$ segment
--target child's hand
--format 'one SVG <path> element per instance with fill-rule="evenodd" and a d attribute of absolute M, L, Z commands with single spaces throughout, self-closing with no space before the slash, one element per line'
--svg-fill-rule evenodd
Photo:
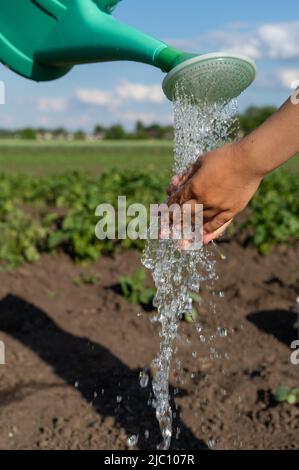
<path fill-rule="evenodd" d="M 169 205 L 174 203 L 183 204 L 190 203 L 194 205 L 194 203 L 203 204 L 204 208 L 204 242 L 205 244 L 222 235 L 235 216 L 245 208 L 257 190 L 262 180 L 263 175 L 256 173 L 247 163 L 245 154 L 242 148 L 238 143 L 233 143 L 225 146 L 200 157 L 190 170 L 183 175 L 174 177 L 171 185 L 168 189 L 169 199 Z"/>

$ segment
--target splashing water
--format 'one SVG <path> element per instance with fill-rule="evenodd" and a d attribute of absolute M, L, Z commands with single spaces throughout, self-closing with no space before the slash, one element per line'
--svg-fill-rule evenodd
<path fill-rule="evenodd" d="M 169 377 L 174 345 L 177 334 L 180 319 L 184 313 L 192 313 L 192 303 L 191 292 L 198 292 L 203 281 L 215 279 L 215 261 L 210 252 L 205 248 L 195 251 L 179 251 L 175 240 L 149 240 L 144 252 L 142 262 L 151 271 L 157 290 L 154 305 L 158 311 L 157 320 L 161 326 L 160 336 L 161 340 L 159 353 L 153 362 L 155 373 L 153 380 L 153 391 L 155 398 L 153 402 L 162 435 L 162 441 L 157 449 L 166 450 L 170 448 L 173 431 L 172 427 L 173 417 L 169 394 Z M 225 105 L 221 104 L 212 104 L 201 106 L 194 105 L 191 100 L 177 89 L 174 103 L 175 131 L 174 174 L 179 174 L 185 171 L 200 155 L 217 147 L 230 139 L 236 118 L 237 105 L 235 101 Z"/>

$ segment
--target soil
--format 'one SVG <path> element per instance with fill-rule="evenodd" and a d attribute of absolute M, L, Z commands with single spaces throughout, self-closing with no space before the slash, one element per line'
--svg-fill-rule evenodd
<path fill-rule="evenodd" d="M 117 285 L 121 275 L 133 274 L 140 266 L 140 253 L 129 251 L 110 257 L 105 257 L 89 267 L 76 266 L 65 254 L 46 256 L 33 265 L 25 265 L 14 271 L 0 273 L 0 339 L 5 343 L 6 363 L 0 367 L 0 449 L 128 449 L 127 438 L 135 433 L 138 437 L 137 449 L 154 449 L 160 439 L 154 411 L 149 402 L 150 386 L 142 390 L 138 378 L 140 370 L 150 365 L 159 348 L 158 325 L 152 321 L 155 314 L 127 302 L 118 292 Z M 203 330 L 199 334 L 194 324 L 180 323 L 180 337 L 171 382 L 171 392 L 175 397 L 177 409 L 172 449 L 299 449 L 299 405 L 277 404 L 272 396 L 279 385 L 299 386 L 299 366 L 290 364 L 291 342 L 297 338 L 295 306 L 296 298 L 299 294 L 299 244 L 286 252 L 279 250 L 266 257 L 259 256 L 254 249 L 228 242 L 220 245 L 228 260 L 218 262 L 219 280 L 215 285 L 203 285 L 202 302 L 198 305 L 199 317 Z M 81 273 L 88 271 L 100 277 L 95 285 L 78 286 L 75 281 Z"/>

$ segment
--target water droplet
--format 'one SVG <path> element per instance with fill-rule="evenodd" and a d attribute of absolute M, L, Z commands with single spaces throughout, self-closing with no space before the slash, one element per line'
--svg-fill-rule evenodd
<path fill-rule="evenodd" d="M 222 327 L 218 327 L 217 332 L 220 337 L 226 337 L 228 333 L 226 329 L 227 328 Z"/>
<path fill-rule="evenodd" d="M 117 403 L 121 403 L 122 401 L 122 396 L 118 395 L 116 398 Z"/>
<path fill-rule="evenodd" d="M 74 387 L 77 388 L 79 387 L 79 383 L 77 380 L 74 384 Z"/>
<path fill-rule="evenodd" d="M 131 435 L 127 440 L 127 444 L 129 447 L 133 447 L 137 444 L 138 440 L 138 435 Z"/>
<path fill-rule="evenodd" d="M 208 440 L 208 446 L 210 449 L 214 449 L 216 445 L 216 443 L 215 439 L 211 438 Z"/>
<path fill-rule="evenodd" d="M 149 376 L 146 369 L 142 370 L 139 375 L 139 380 L 141 388 L 146 388 L 148 386 L 149 380 Z"/>

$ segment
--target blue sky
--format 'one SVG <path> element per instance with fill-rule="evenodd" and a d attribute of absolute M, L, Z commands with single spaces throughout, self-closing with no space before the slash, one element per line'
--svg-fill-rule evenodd
<path fill-rule="evenodd" d="M 114 14 L 118 19 L 172 44 L 190 51 L 201 53 L 222 50 L 244 53 L 256 60 L 258 68 L 257 81 L 239 99 L 240 110 L 251 104 L 280 104 L 290 93 L 291 82 L 299 79 L 299 17 L 298 4 L 295 0 L 271 1 L 251 0 L 247 2 L 232 0 L 223 1 L 177 0 L 123 0 L 116 9 Z M 122 122 L 128 128 L 132 127 L 137 119 L 141 119 L 148 123 L 155 121 L 169 124 L 172 120 L 172 106 L 163 96 L 161 89 L 162 73 L 157 69 L 141 64 L 125 62 L 121 63 L 94 64 L 75 67 L 67 76 L 56 81 L 38 84 L 21 78 L 0 65 L 0 78 L 6 85 L 6 104 L 0 106 L 0 127 L 11 128 L 29 126 L 57 127 L 64 126 L 73 129 L 82 128 L 90 131 L 96 123 L 107 125 L 116 122 Z"/>

